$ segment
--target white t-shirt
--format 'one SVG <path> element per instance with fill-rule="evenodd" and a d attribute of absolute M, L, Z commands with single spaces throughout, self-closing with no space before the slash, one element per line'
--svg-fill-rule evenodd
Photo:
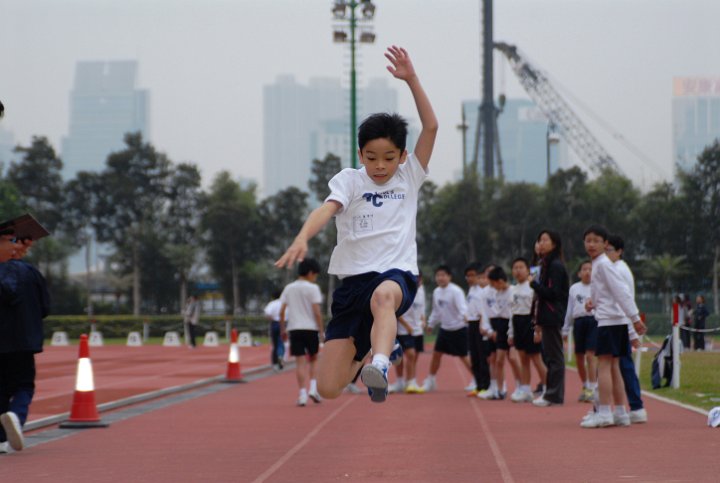
<path fill-rule="evenodd" d="M 467 296 L 468 313 L 467 314 L 468 321 L 480 321 L 482 317 L 482 299 L 485 292 L 484 292 L 483 288 L 478 285 L 474 285 L 469 288 Z"/>
<path fill-rule="evenodd" d="M 511 311 L 512 301 L 512 292 L 510 287 L 502 292 L 496 290 L 492 286 L 488 285 L 484 290 L 484 297 L 482 298 L 483 318 L 481 323 L 481 327 L 483 331 L 489 332 L 493 331 L 490 320 L 494 318 L 499 318 L 510 319 L 512 315 Z"/>
<path fill-rule="evenodd" d="M 402 316 L 405 321 L 411 326 L 412 331 L 411 335 L 415 336 L 424 334 L 422 324 L 426 308 L 426 304 L 424 286 L 420 285 L 417 290 L 415 298 L 411 306 Z M 403 325 L 398 323 L 398 335 L 408 335 L 408 331 Z"/>
<path fill-rule="evenodd" d="M 368 272 L 383 272 L 393 268 L 418 274 L 416 235 L 416 220 L 419 189 L 428 175 L 414 155 L 410 154 L 391 179 L 382 185 L 376 184 L 367 174 L 364 167 L 359 169 L 344 169 L 330 180 L 329 185 L 331 192 L 325 201 L 335 201 L 343 205 L 336 215 L 337 244 L 332 253 L 328 272 L 341 278 Z"/>
<path fill-rule="evenodd" d="M 286 331 L 297 330 L 319 330 L 313 309 L 313 304 L 322 304 L 322 295 L 317 284 L 304 280 L 297 280 L 285 286 L 280 299 L 282 304 L 287 306 L 285 314 L 286 326 Z"/>
<path fill-rule="evenodd" d="M 564 323 L 562 330 L 562 336 L 568 336 L 573 325 L 575 320 L 581 317 L 593 316 L 592 312 L 586 311 L 585 304 L 591 297 L 591 284 L 585 284 L 581 282 L 577 282 L 570 287 L 568 297 L 568 303 Z"/>
<path fill-rule="evenodd" d="M 627 264 L 623 259 L 619 259 L 614 265 L 618 270 L 628 286 L 628 287 L 634 300 L 635 297 L 635 286 L 634 277 L 631 270 Z M 630 340 L 638 339 L 640 337 L 635 330 L 633 325 L 629 318 L 628 320 L 627 318 L 629 335 Z"/>
<path fill-rule="evenodd" d="M 610 259 L 604 253 L 593 259 L 592 264 L 591 297 L 595 310 L 595 316 L 599 327 L 617 325 L 623 325 L 628 323 L 627 319 L 634 320 L 639 320 L 639 312 L 631 292 L 623 276 Z"/>
<path fill-rule="evenodd" d="M 532 310 L 532 303 L 534 292 L 531 287 L 529 281 L 524 282 L 511 287 L 512 293 L 512 298 L 511 311 L 513 315 L 530 315 Z"/>
<path fill-rule="evenodd" d="M 466 319 L 467 307 L 463 290 L 454 283 L 450 283 L 445 287 L 436 287 L 433 292 L 432 311 L 428 321 L 429 327 L 434 327 L 439 323 L 442 329 L 451 331 L 460 329 L 466 326 Z"/>
<path fill-rule="evenodd" d="M 264 309 L 264 313 L 266 317 L 273 321 L 279 321 L 281 312 L 282 304 L 281 299 L 275 299 L 268 303 Z"/>

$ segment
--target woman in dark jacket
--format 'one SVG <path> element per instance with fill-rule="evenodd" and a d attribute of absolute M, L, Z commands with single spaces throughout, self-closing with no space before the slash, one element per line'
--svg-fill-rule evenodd
<path fill-rule="evenodd" d="M 541 333 L 543 351 L 548 373 L 545 393 L 534 401 L 534 405 L 543 407 L 564 402 L 564 382 L 565 368 L 561 330 L 564 320 L 567 306 L 569 289 L 569 279 L 563 261 L 561 239 L 558 233 L 548 230 L 543 230 L 538 236 L 536 243 L 540 257 L 540 273 L 531 280 L 531 286 L 535 293 L 534 307 L 536 331 Z"/>

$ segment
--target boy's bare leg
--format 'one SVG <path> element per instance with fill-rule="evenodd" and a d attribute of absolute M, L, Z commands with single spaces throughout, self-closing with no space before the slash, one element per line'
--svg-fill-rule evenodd
<path fill-rule="evenodd" d="M 396 376 L 398 378 L 403 378 L 403 374 L 405 369 L 406 364 L 405 363 L 405 358 L 404 356 L 400 363 L 395 366 Z"/>
<path fill-rule="evenodd" d="M 511 347 L 507 352 L 507 357 L 510 364 L 513 375 L 515 381 L 521 380 L 522 371 L 519 363 L 517 354 L 517 350 Z"/>
<path fill-rule="evenodd" d="M 497 349 L 495 356 L 496 360 L 495 367 L 495 374 L 498 386 L 498 391 L 502 391 L 503 385 L 505 381 L 504 366 L 507 352 L 505 350 Z"/>
<path fill-rule="evenodd" d="M 542 359 L 541 354 L 537 353 L 539 354 L 534 354 L 530 356 L 530 358 L 537 372 L 541 382 L 545 387 L 547 380 L 547 368 L 544 363 Z"/>
<path fill-rule="evenodd" d="M 609 355 L 603 355 L 598 358 L 598 362 L 599 366 L 598 370 L 599 398 L 600 405 L 605 406 L 611 406 L 613 401 L 613 357 Z"/>
<path fill-rule="evenodd" d="M 597 360 L 595 356 L 595 351 L 587 351 L 587 379 L 589 382 L 596 383 L 597 381 Z"/>
<path fill-rule="evenodd" d="M 295 358 L 296 362 L 296 378 L 298 385 L 299 389 L 307 388 L 307 364 L 308 366 L 307 358 L 304 354 L 303 356 L 298 356 Z"/>
<path fill-rule="evenodd" d="M 619 364 L 619 358 L 616 357 L 612 359 L 612 371 L 613 393 L 613 402 L 616 407 L 625 407 L 626 403 L 626 395 L 624 383 L 620 369 Z"/>
<path fill-rule="evenodd" d="M 324 347 L 321 353 L 318 364 L 318 392 L 324 398 L 329 399 L 333 399 L 339 396 L 343 390 L 352 380 L 362 365 L 362 362 L 354 360 L 356 349 L 352 338 L 346 339 L 335 339 L 325 342 Z"/>
<path fill-rule="evenodd" d="M 382 354 L 386 356 L 390 356 L 397 334 L 397 319 L 395 313 L 402 302 L 402 291 L 399 285 L 395 282 L 387 280 L 381 283 L 374 291 L 370 301 L 370 307 L 374 318 L 370 336 L 373 355 Z"/>
<path fill-rule="evenodd" d="M 308 376 L 310 381 L 315 380 L 317 375 L 317 354 L 308 357 Z"/>
<path fill-rule="evenodd" d="M 578 375 L 582 383 L 586 383 L 588 380 L 586 366 L 586 353 L 575 353 L 576 362 Z"/>
<path fill-rule="evenodd" d="M 404 352 L 404 362 L 400 365 L 404 366 L 406 375 L 406 380 L 410 381 L 416 377 L 415 364 L 417 356 L 415 349 L 409 349 Z"/>
<path fill-rule="evenodd" d="M 530 363 L 530 358 L 526 352 L 518 350 L 519 355 L 521 364 L 521 375 L 520 380 L 522 385 L 529 385 L 531 380 Z"/>
<path fill-rule="evenodd" d="M 429 370 L 429 375 L 434 376 L 438 373 L 441 363 L 442 353 L 441 352 L 433 351 L 433 353 Z"/>

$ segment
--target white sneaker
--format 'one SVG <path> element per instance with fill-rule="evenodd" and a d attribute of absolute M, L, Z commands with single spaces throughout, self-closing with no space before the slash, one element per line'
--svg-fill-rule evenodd
<path fill-rule="evenodd" d="M 537 398 L 532 401 L 532 404 L 537 407 L 548 407 L 552 405 L 553 403 L 545 399 L 542 396 Z"/>
<path fill-rule="evenodd" d="M 510 397 L 511 401 L 514 402 L 522 402 L 525 394 L 526 393 L 518 388 L 517 387 Z"/>
<path fill-rule="evenodd" d="M 638 410 L 630 411 L 629 415 L 630 423 L 634 424 L 645 423 L 648 421 L 647 413 L 644 408 Z"/>
<path fill-rule="evenodd" d="M 534 397 L 532 393 L 521 391 L 521 392 L 520 396 L 516 399 L 510 399 L 514 401 L 512 402 L 523 403 L 532 403 L 534 399 Z"/>
<path fill-rule="evenodd" d="M 436 389 L 436 383 L 434 379 L 429 377 L 424 380 L 422 388 L 423 392 L 428 392 L 435 391 Z"/>
<path fill-rule="evenodd" d="M 388 386 L 388 392 L 391 393 L 399 393 L 404 391 L 405 389 L 405 384 L 398 381 L 396 381 Z"/>
<path fill-rule="evenodd" d="M 619 415 L 615 413 L 613 415 L 613 421 L 616 426 L 621 426 L 623 427 L 630 426 L 631 422 L 630 417 L 630 415 L 626 413 L 622 415 Z"/>
<path fill-rule="evenodd" d="M 7 441 L 10 447 L 15 450 L 18 451 L 22 450 L 24 446 L 24 440 L 21 425 L 18 416 L 12 412 L 6 412 L 0 416 L 0 421 L 5 431 L 7 437 Z"/>
<path fill-rule="evenodd" d="M 477 394 L 477 398 L 485 400 L 495 400 L 500 399 L 498 392 L 490 389 L 485 389 L 487 390 L 482 391 Z"/>
<path fill-rule="evenodd" d="M 423 388 L 419 387 L 415 382 L 411 382 L 406 385 L 406 386 L 404 390 L 406 394 L 421 394 L 424 392 Z"/>
<path fill-rule="evenodd" d="M 582 421 L 584 421 L 590 418 L 593 418 L 596 413 L 597 412 L 593 409 L 591 409 L 584 417 L 583 415 Z"/>
<path fill-rule="evenodd" d="M 360 394 L 364 391 L 360 388 L 356 385 L 357 384 L 351 383 L 346 386 L 346 389 L 349 393 L 354 394 Z"/>
<path fill-rule="evenodd" d="M 474 380 L 470 382 L 464 389 L 465 392 L 470 392 L 478 389 Z"/>
<path fill-rule="evenodd" d="M 308 398 L 307 394 L 303 394 L 305 393 L 301 394 L 300 395 L 297 401 L 297 406 L 302 407 L 306 406 L 307 402 L 308 402 Z"/>
<path fill-rule="evenodd" d="M 612 414 L 605 416 L 602 415 L 598 412 L 589 417 L 584 418 L 580 425 L 581 427 L 586 428 L 592 428 L 609 427 L 615 425 L 614 419 Z"/>
<path fill-rule="evenodd" d="M 11 453 L 12 451 L 8 442 L 7 441 L 5 442 L 0 443 L 0 454 L 4 454 Z"/>
<path fill-rule="evenodd" d="M 314 391 L 316 392 L 311 392 L 308 394 L 309 398 L 313 400 L 314 403 L 319 403 L 323 400 L 322 399 L 318 392 Z"/>

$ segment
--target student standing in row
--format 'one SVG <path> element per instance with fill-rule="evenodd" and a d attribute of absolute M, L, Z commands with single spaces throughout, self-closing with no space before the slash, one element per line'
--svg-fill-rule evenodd
<path fill-rule="evenodd" d="M 547 376 L 547 369 L 542 359 L 541 344 L 534 341 L 532 314 L 533 291 L 529 283 L 529 264 L 526 259 L 521 257 L 514 260 L 512 266 L 512 274 L 517 284 L 512 287 L 512 316 L 509 334 L 509 344 L 517 349 L 520 359 L 520 389 L 510 397 L 513 402 L 533 402 L 533 395 L 531 387 L 531 362 L 537 371 L 541 385 L 544 387 Z"/>
<path fill-rule="evenodd" d="M 468 265 L 465 270 L 465 278 L 468 285 L 468 291 L 466 299 L 468 308 L 467 318 L 468 322 L 468 343 L 473 379 L 471 383 L 465 388 L 468 396 L 473 397 L 488 388 L 490 383 L 490 370 L 487 362 L 488 352 L 487 348 L 488 344 L 487 340 L 480 332 L 480 321 L 482 317 L 482 299 L 487 282 L 487 278 L 478 263 L 474 262 Z"/>
<path fill-rule="evenodd" d="M 530 284 L 536 295 L 534 307 L 536 316 L 535 321 L 536 329 L 542 341 L 543 350 L 548 371 L 546 387 L 544 394 L 533 401 L 534 405 L 544 407 L 556 404 L 564 404 L 564 388 L 565 366 L 561 330 L 564 321 L 569 289 L 569 282 L 563 259 L 561 238 L 555 231 L 543 230 L 537 238 L 537 247 L 540 257 L 540 275 L 532 278 Z"/>
<path fill-rule="evenodd" d="M 597 386 L 597 365 L 595 355 L 597 340 L 597 322 L 591 312 L 586 310 L 585 305 L 590 298 L 592 261 L 585 261 L 580 266 L 578 273 L 579 281 L 570 287 L 564 326 L 562 330 L 563 339 L 566 343 L 571 329 L 573 333 L 574 349 L 578 375 L 582 383 L 583 388 L 578 400 L 582 402 L 592 402 Z"/>
<path fill-rule="evenodd" d="M 298 269 L 298 279 L 286 286 L 281 295 L 280 329 L 283 339 L 290 338 L 290 352 L 296 361 L 296 377 L 299 389 L 298 406 L 306 406 L 309 396 L 316 404 L 322 401 L 318 393 L 315 369 L 320 340 L 323 336 L 323 321 L 321 312 L 322 294 L 316 282 L 320 269 L 319 262 L 309 257 L 300 263 Z"/>
<path fill-rule="evenodd" d="M 472 374 L 471 366 L 468 354 L 468 336 L 466 320 L 467 306 L 464 293 L 460 287 L 451 282 L 452 275 L 449 267 L 442 265 L 435 270 L 435 279 L 437 286 L 433 292 L 432 311 L 428 320 L 428 330 L 440 325 L 429 369 L 429 374 L 423 383 L 423 391 L 428 392 L 436 389 L 436 376 L 440 367 L 442 356 L 447 355 L 459 357 L 468 370 Z"/>
<path fill-rule="evenodd" d="M 598 323 L 598 340 L 597 344 L 599 399 L 598 411 L 585 417 L 581 423 L 582 428 L 595 428 L 617 425 L 626 426 L 631 423 L 624 404 L 626 398 L 620 367 L 620 358 L 629 353 L 628 323 L 627 318 L 631 320 L 637 332 L 642 335 L 645 329 L 629 287 L 606 254 L 608 234 L 604 227 L 592 224 L 583 235 L 585 248 L 592 261 L 591 300 L 586 303 L 586 309 L 595 309 L 595 316 Z M 616 406 L 613 414 L 612 404 Z"/>
<path fill-rule="evenodd" d="M 417 337 L 422 336 L 425 326 L 425 292 L 422 283 L 422 274 L 417 277 L 418 287 L 414 302 L 410 309 L 398 318 L 398 341 L 403 350 L 403 359 L 396 367 L 397 377 L 396 382 L 389 386 L 389 392 L 423 393 L 422 388 L 418 386 L 416 378 L 417 350 Z"/>

